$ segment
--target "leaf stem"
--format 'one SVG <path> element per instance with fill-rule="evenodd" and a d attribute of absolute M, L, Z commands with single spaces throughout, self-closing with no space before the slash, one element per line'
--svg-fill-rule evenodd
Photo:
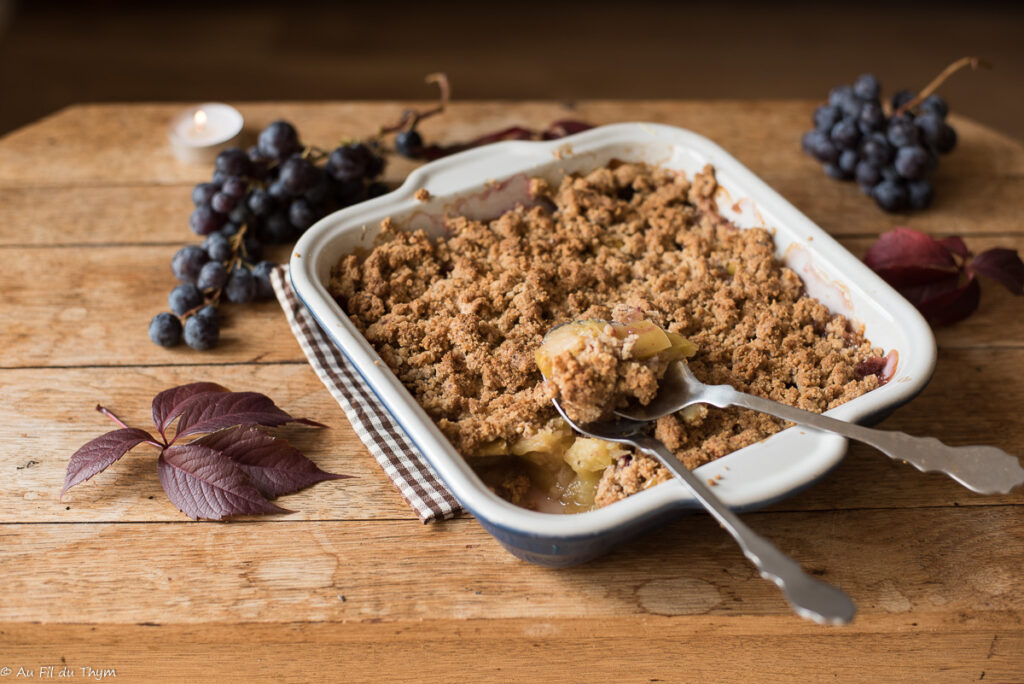
<path fill-rule="evenodd" d="M 111 411 L 101 405 L 97 404 L 96 410 L 109 418 L 121 427 L 125 429 L 130 429 L 130 427 L 126 424 Z M 151 439 L 144 442 L 163 449 L 168 444 L 158 442 L 152 439 Z"/>
<path fill-rule="evenodd" d="M 894 117 L 899 116 L 911 109 L 917 106 L 926 98 L 934 92 L 955 72 L 965 67 L 970 66 L 972 70 L 976 70 L 980 67 L 991 68 L 991 64 L 982 60 L 977 57 L 963 57 L 949 65 L 912 99 L 900 106 L 893 114 Z"/>

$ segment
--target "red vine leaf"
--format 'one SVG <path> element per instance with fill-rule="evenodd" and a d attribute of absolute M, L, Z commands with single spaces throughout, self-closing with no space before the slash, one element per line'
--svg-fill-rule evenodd
<path fill-rule="evenodd" d="M 285 513 L 290 512 L 267 501 L 238 465 L 221 453 L 207 446 L 192 443 L 183 445 L 173 445 L 165 449 L 158 461 L 158 471 L 161 484 L 169 499 L 185 514 L 194 519 L 202 518 L 220 520 L 233 515 Z"/>
<path fill-rule="evenodd" d="M 945 279 L 958 274 L 958 267 L 949 249 L 925 233 L 905 228 L 897 228 L 882 235 L 868 250 L 864 260 L 869 267 L 897 289 Z"/>
<path fill-rule="evenodd" d="M 215 449 L 236 463 L 247 475 L 264 496 L 271 498 L 295 492 L 322 481 L 334 479 L 343 479 L 351 476 L 327 473 L 284 440 L 278 439 L 255 427 L 232 427 L 202 437 L 190 443 Z"/>
<path fill-rule="evenodd" d="M 966 318 L 977 309 L 980 301 L 980 285 L 972 272 L 962 284 L 955 278 L 902 289 L 899 291 L 917 307 L 929 322 L 936 326 L 950 325 Z"/>
<path fill-rule="evenodd" d="M 119 459 L 131 449 L 141 443 L 154 440 L 147 431 L 136 428 L 123 428 L 105 434 L 90 441 L 77 450 L 71 457 L 67 467 L 65 481 L 60 494 L 61 497 L 70 488 L 85 481 L 104 470 Z"/>
<path fill-rule="evenodd" d="M 154 398 L 152 404 L 153 423 L 162 436 L 170 424 L 182 411 L 188 402 L 196 395 L 212 392 L 227 392 L 227 389 L 218 384 L 210 382 L 197 382 L 168 389 L 157 394 Z"/>
<path fill-rule="evenodd" d="M 941 245 L 954 254 L 965 260 L 970 256 L 970 252 L 963 240 L 960 236 L 950 236 L 937 241 Z"/>
<path fill-rule="evenodd" d="M 969 269 L 975 272 L 998 281 L 1014 294 L 1019 295 L 1024 295 L 1024 263 L 1016 251 L 1005 248 L 992 248 L 979 254 L 970 262 Z"/>
<path fill-rule="evenodd" d="M 232 392 L 216 393 L 208 392 L 195 396 L 186 403 L 182 411 L 175 440 L 186 435 L 201 433 L 208 433 L 234 426 L 262 425 L 272 427 L 294 422 L 316 427 L 327 427 L 322 424 L 306 419 L 296 418 L 277 407 L 271 399 L 265 395 L 253 392 Z"/>

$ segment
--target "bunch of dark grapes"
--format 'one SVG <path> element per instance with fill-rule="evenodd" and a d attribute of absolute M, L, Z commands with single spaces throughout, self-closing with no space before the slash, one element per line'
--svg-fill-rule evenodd
<path fill-rule="evenodd" d="M 956 132 L 946 121 L 949 107 L 942 97 L 932 93 L 921 99 L 905 89 L 891 96 L 891 115 L 887 115 L 881 103 L 879 82 L 874 75 L 864 74 L 852 85 L 837 86 L 830 93 L 828 103 L 817 108 L 813 118 L 815 128 L 803 135 L 802 144 L 804 151 L 822 163 L 827 175 L 838 180 L 856 180 L 863 192 L 871 196 L 882 209 L 891 212 L 926 209 L 931 203 L 935 194 L 929 176 L 937 168 L 940 155 L 950 152 L 958 142 Z"/>
<path fill-rule="evenodd" d="M 189 245 L 176 252 L 170 266 L 180 284 L 171 291 L 168 301 L 171 312 L 158 314 L 151 322 L 148 332 L 152 341 L 167 348 L 179 344 L 182 338 L 193 349 L 205 350 L 216 346 L 221 331 L 217 306 L 224 300 L 239 304 L 274 297 L 269 278 L 275 263 L 261 259 L 265 244 L 291 244 L 316 221 L 334 211 L 387 191 L 384 185 L 376 181 L 384 169 L 384 161 L 372 144 L 355 142 L 338 147 L 329 154 L 301 143 L 295 127 L 286 121 L 275 121 L 260 133 L 257 144 L 246 150 L 228 147 L 217 156 L 212 181 L 196 185 L 191 195 L 195 206 L 188 223 L 195 234 L 206 237 L 202 245 Z"/>

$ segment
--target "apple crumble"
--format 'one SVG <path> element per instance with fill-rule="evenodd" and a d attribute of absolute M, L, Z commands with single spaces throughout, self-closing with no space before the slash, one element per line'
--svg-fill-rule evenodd
<path fill-rule="evenodd" d="M 702 382 L 725 385 L 821 413 L 879 386 L 880 373 L 870 373 L 881 353 L 839 316 L 805 293 L 801 279 L 775 257 L 771 233 L 761 228 L 739 229 L 719 213 L 713 197 L 717 184 L 710 166 L 694 176 L 642 164 L 615 162 L 586 174 L 566 176 L 556 187 L 541 178 L 530 181 L 534 205 L 517 207 L 488 222 L 449 216 L 444 238 L 431 240 L 423 231 L 404 232 L 385 219 L 377 247 L 343 256 L 332 272 L 328 288 L 356 326 L 459 451 L 496 493 L 516 503 L 542 510 L 578 511 L 606 505 L 669 478 L 654 460 L 600 440 L 578 438 L 556 414 L 550 401 L 559 388 L 542 378 L 535 356 L 549 330 L 562 323 L 591 320 L 613 321 L 625 310 L 686 343 L 689 367 Z M 776 433 L 786 425 L 776 418 L 738 408 L 718 409 L 696 406 L 657 421 L 654 434 L 691 469 Z M 581 399 L 596 388 L 580 382 Z M 602 351 L 622 354 L 613 344 Z"/>

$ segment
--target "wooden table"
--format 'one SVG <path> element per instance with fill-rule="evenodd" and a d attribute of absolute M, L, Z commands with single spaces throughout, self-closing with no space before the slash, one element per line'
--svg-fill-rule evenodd
<path fill-rule="evenodd" d="M 1024 493 L 978 497 L 939 475 L 924 475 L 859 446 L 816 488 L 745 518 L 812 572 L 845 589 L 860 606 L 856 622 L 843 628 L 817 626 L 793 616 L 777 589 L 761 580 L 717 525 L 698 515 L 663 529 L 582 568 L 552 570 L 526 564 L 509 555 L 469 516 L 437 525 L 421 526 L 357 439 L 337 406 L 311 371 L 273 301 L 231 311 L 219 348 L 209 353 L 157 348 L 145 337 L 148 320 L 165 306 L 171 254 L 189 241 L 190 185 L 208 177 L 210 168 L 179 165 L 166 147 L 166 125 L 176 105 L 92 106 L 74 106 L 0 140 L 0 667 L 34 669 L 38 678 L 67 666 L 81 681 L 92 670 L 116 670 L 118 680 L 328 681 L 767 681 L 1024 682 Z M 996 244 L 1024 250 L 1024 146 L 967 120 L 955 120 L 962 143 L 937 171 L 937 204 L 929 212 L 903 217 L 886 216 L 852 186 L 829 180 L 798 148 L 813 102 L 720 102 L 462 103 L 422 127 L 432 139 L 464 139 L 514 123 L 538 126 L 569 116 L 599 123 L 647 119 L 688 127 L 718 141 L 858 255 L 879 233 L 901 224 L 943 235 L 961 233 L 976 252 Z M 189 521 L 167 501 L 159 486 L 152 452 L 143 447 L 58 501 L 66 460 L 79 445 L 113 427 L 92 408 L 102 402 L 135 426 L 148 423 L 150 396 L 166 387 L 199 379 L 270 394 L 288 411 L 330 424 L 330 431 L 293 430 L 290 436 L 323 468 L 357 477 L 321 485 L 282 500 L 293 515 L 219 523 Z M 971 319 L 940 332 L 936 377 L 923 394 L 887 421 L 885 426 L 958 443 L 988 442 L 1024 455 L 1024 301 L 985 281 L 981 308 Z M 275 103 L 240 107 L 253 131 L 279 116 L 295 121 L 306 141 L 328 147 L 343 137 L 367 135 L 399 113 L 402 103 Z M 387 174 L 397 181 L 411 166 L 397 160 Z"/>

